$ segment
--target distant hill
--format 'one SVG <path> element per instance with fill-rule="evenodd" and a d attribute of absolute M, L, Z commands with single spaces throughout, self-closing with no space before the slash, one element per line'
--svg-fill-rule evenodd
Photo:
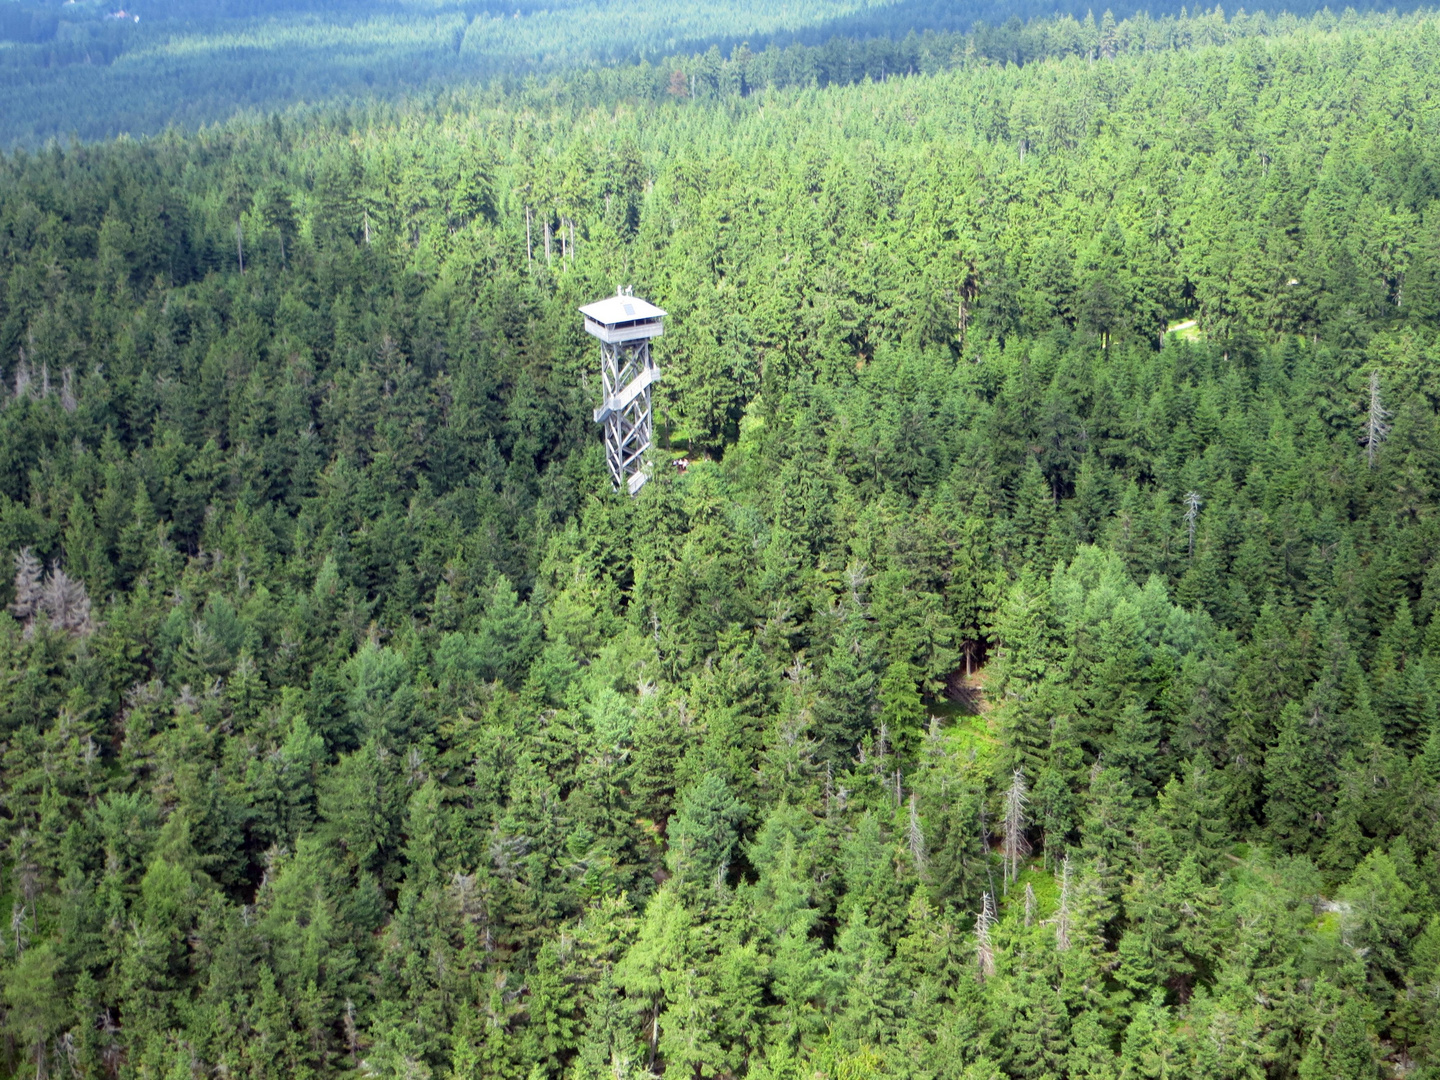
<path fill-rule="evenodd" d="M 66 3 L 0 0 L 0 146 L 35 145 L 53 137 L 90 139 L 154 133 L 172 125 L 187 129 L 224 119 L 243 109 L 273 110 L 330 100 L 386 100 L 476 83 L 643 62 L 718 49 L 817 46 L 838 41 L 900 40 L 911 34 L 967 32 L 978 25 L 1009 27 L 1055 14 L 1099 19 L 1103 13 L 1080 3 L 914 0 L 808 0 L 779 4 L 763 0 L 640 0 L 342 0 L 134 0 L 70 0 Z M 1320 6 L 1313 0 L 1298 0 L 1267 8 L 1307 14 Z M 1169 3 L 1147 8 L 1154 17 L 1178 14 L 1184 5 Z"/>

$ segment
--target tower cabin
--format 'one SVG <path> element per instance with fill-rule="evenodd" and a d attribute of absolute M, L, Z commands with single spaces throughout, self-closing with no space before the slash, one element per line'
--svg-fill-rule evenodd
<path fill-rule="evenodd" d="M 653 436 L 650 387 L 661 375 L 651 356 L 650 340 L 662 334 L 665 311 L 624 291 L 580 308 L 586 331 L 601 341 L 602 378 L 604 399 L 593 415 L 596 422 L 604 425 L 607 461 L 614 485 L 634 496 L 649 478 L 648 454 Z"/>
<path fill-rule="evenodd" d="M 661 336 L 663 332 L 663 322 L 666 312 L 642 299 L 623 294 L 618 294 L 584 306 L 579 309 L 585 319 L 585 330 L 605 343 L 616 344 Z"/>

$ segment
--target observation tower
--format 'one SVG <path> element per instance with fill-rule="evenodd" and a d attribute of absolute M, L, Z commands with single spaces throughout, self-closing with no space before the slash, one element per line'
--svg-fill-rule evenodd
<path fill-rule="evenodd" d="M 625 290 L 580 308 L 586 331 L 600 340 L 604 400 L 594 413 L 595 421 L 604 425 L 607 462 L 615 487 L 635 495 L 649 478 L 648 452 L 653 440 L 651 386 L 661 375 L 651 356 L 650 339 L 662 335 L 664 311 Z"/>

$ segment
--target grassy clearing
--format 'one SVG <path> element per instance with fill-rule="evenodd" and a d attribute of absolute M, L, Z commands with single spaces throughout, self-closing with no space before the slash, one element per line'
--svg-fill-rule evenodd
<path fill-rule="evenodd" d="M 1175 323 L 1167 327 L 1166 336 L 1173 336 L 1180 340 L 1191 342 L 1198 342 L 1204 340 L 1204 334 L 1198 324 L 1198 320 L 1192 319 Z"/>
<path fill-rule="evenodd" d="M 1039 858 L 1028 861 L 1022 868 L 1017 879 L 1011 883 L 1008 890 L 1000 900 L 998 915 L 1003 920 L 1011 919 L 1024 920 L 1025 890 L 1028 884 L 1033 891 L 1036 901 L 1034 917 L 1041 920 L 1052 917 L 1059 908 L 1060 884 L 1058 877 L 1044 868 Z"/>
<path fill-rule="evenodd" d="M 941 716 L 943 736 L 947 752 L 968 772 L 983 776 L 994 767 L 994 760 L 1000 745 L 1000 740 L 987 716 L 968 714 L 959 711 L 951 712 L 948 718 L 933 705 L 930 710 L 932 715 Z"/>

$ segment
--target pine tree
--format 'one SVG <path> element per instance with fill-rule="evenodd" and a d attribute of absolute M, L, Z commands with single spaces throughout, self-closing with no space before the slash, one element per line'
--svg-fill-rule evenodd
<path fill-rule="evenodd" d="M 1017 578 L 1007 593 L 996 616 L 995 632 L 998 654 L 987 689 L 993 687 L 993 694 L 1025 696 L 1033 686 L 1043 679 L 1055 657 L 1056 651 L 1051 623 L 1050 598 L 1042 580 L 1028 571 Z"/>
<path fill-rule="evenodd" d="M 878 712 L 878 706 L 875 650 L 864 617 L 853 605 L 844 615 L 818 681 L 818 693 L 815 710 L 818 730 L 827 756 L 837 763 L 847 761 L 853 754 L 860 740 L 873 729 Z"/>
<path fill-rule="evenodd" d="M 1163 1004 L 1163 991 L 1157 991 L 1152 1000 L 1140 1006 L 1126 1030 L 1120 1057 L 1120 1076 L 1126 1080 L 1130 1078 L 1150 1080 L 1177 1080 L 1184 1075 L 1184 1063 L 1172 1032 L 1169 1011 Z"/>
<path fill-rule="evenodd" d="M 727 1066 L 737 1073 L 759 1054 L 765 1043 L 763 1023 L 765 1013 L 764 1000 L 766 965 L 757 943 L 752 941 L 740 946 L 732 941 L 721 945 L 715 961 L 716 968 L 715 977 L 718 989 L 718 1023 Z"/>
<path fill-rule="evenodd" d="M 17 958 L 5 981 L 4 996 L 7 1007 L 6 1029 L 32 1063 L 38 1076 L 46 1075 L 52 1040 L 62 1029 L 68 1017 L 58 978 L 62 957 L 50 942 L 46 941 L 23 951 Z"/>
<path fill-rule="evenodd" d="M 693 1076 L 716 1070 L 723 1059 L 723 1050 L 717 1040 L 716 1018 L 720 1010 L 720 999 L 709 965 L 691 962 L 680 966 L 666 978 L 667 1005 L 659 1023 L 660 1039 L 657 1048 L 667 1067 L 687 1071 Z"/>
<path fill-rule="evenodd" d="M 1111 1036 L 1101 1023 L 1094 1010 L 1086 1010 L 1077 1017 L 1072 1026 L 1072 1044 L 1067 1055 L 1066 1066 L 1068 1075 L 1076 1080 L 1115 1080 L 1118 1074 L 1118 1061 L 1110 1048 Z"/>
<path fill-rule="evenodd" d="M 1321 865 L 1331 871 L 1347 873 L 1355 867 L 1369 846 L 1359 823 L 1366 810 L 1365 800 L 1361 790 L 1362 770 L 1352 755 L 1347 754 L 1340 763 L 1338 793 L 1331 812 L 1318 859 Z"/>
<path fill-rule="evenodd" d="M 1172 778 L 1158 797 L 1151 848 L 1160 864 L 1172 872 L 1188 857 L 1195 858 L 1211 878 L 1218 873 L 1226 843 L 1224 827 L 1222 777 L 1203 759 L 1193 758 L 1184 765 L 1181 775 Z"/>
<path fill-rule="evenodd" d="M 967 677 L 971 676 L 990 641 L 991 627 L 1005 587 L 1005 580 L 993 557 L 988 524 L 971 513 L 962 521 L 949 570 L 950 579 L 945 588 L 945 604 L 955 627 Z"/>
<path fill-rule="evenodd" d="M 1352 948 L 1363 950 L 1367 966 L 1393 979 L 1401 979 L 1412 937 L 1420 927 L 1420 917 L 1413 909 L 1414 892 L 1399 875 L 1395 862 L 1386 852 L 1376 850 L 1366 856 L 1339 892 L 1339 898 L 1348 908 L 1341 920 L 1342 937 Z"/>
<path fill-rule="evenodd" d="M 1380 1075 L 1380 1065 L 1374 1038 L 1366 1021 L 1362 1003 L 1352 996 L 1347 996 L 1341 1005 L 1337 1015 L 1326 1034 L 1324 1056 L 1325 1072 L 1320 1075 L 1353 1077 L 1357 1080 L 1373 1080 Z M 1306 1062 L 1311 1058 L 1307 1049 Z M 1306 1064 L 1302 1062 L 1302 1075 Z"/>
<path fill-rule="evenodd" d="M 1321 748 L 1311 731 L 1323 721 L 1314 711 L 1307 719 L 1299 702 L 1290 702 L 1281 714 L 1279 743 L 1265 761 L 1266 819 L 1268 833 L 1283 850 L 1304 852 L 1312 849 L 1319 829 L 1329 816 L 1331 801 L 1327 796 L 1328 771 L 1323 760 Z"/>
<path fill-rule="evenodd" d="M 667 862 L 686 898 L 696 902 L 723 885 L 738 839 L 738 828 L 745 818 L 746 810 L 718 774 L 708 773 L 682 800 L 677 814 L 669 823 Z"/>
<path fill-rule="evenodd" d="M 1118 898 L 1120 884 L 1126 868 L 1135 857 L 1133 837 L 1137 819 L 1134 793 L 1125 776 L 1118 768 L 1098 767 L 1092 770 L 1089 799 L 1081 829 L 1081 849 L 1102 892 L 1112 899 Z"/>
<path fill-rule="evenodd" d="M 512 687 L 519 687 L 539 648 L 540 629 L 528 605 L 522 604 L 508 578 L 501 574 L 495 580 L 488 591 L 475 637 L 475 646 L 482 659 L 481 678 L 498 679 Z"/>
<path fill-rule="evenodd" d="M 996 1003 L 1006 1020 L 1000 1040 L 1003 1046 L 1003 1062 L 1010 1075 L 1031 1078 L 1060 1075 L 1066 1063 L 1066 1052 L 1069 1048 L 1069 1018 L 1058 992 L 1041 973 L 1027 970 L 1005 983 Z"/>
<path fill-rule="evenodd" d="M 1042 471 L 1036 456 L 1028 455 L 1015 498 L 1015 507 L 1012 517 L 1012 524 L 1016 534 L 1019 553 L 1024 564 L 1036 566 L 1042 573 L 1047 572 L 1060 551 L 1054 534 L 1057 515 L 1054 491 Z"/>
<path fill-rule="evenodd" d="M 1125 773 L 1134 793 L 1143 798 L 1153 795 L 1156 783 L 1164 767 L 1158 758 L 1159 725 L 1154 715 L 1138 702 L 1131 702 L 1124 707 L 1109 737 L 1105 740 L 1104 759 L 1107 765 Z"/>
<path fill-rule="evenodd" d="M 994 711 L 994 721 L 1002 736 L 1002 767 L 1011 774 L 1018 769 L 1030 776 L 1039 776 L 1050 756 L 1048 751 L 1055 737 L 1055 731 L 1062 726 L 1067 734 L 1073 731 L 1067 719 L 1074 707 L 1073 699 L 1060 679 L 1053 676 L 1032 685 L 1016 681 Z"/>
<path fill-rule="evenodd" d="M 877 931 L 870 925 L 860 905 L 851 906 L 849 920 L 836 939 L 835 973 L 840 991 L 839 1015 L 834 1029 L 842 1045 L 852 1047 L 881 1045 L 888 1039 L 895 1019 L 896 990 L 887 950 Z"/>
<path fill-rule="evenodd" d="M 690 938 L 692 918 L 674 889 L 662 888 L 649 900 L 636 940 L 615 968 L 615 981 L 623 989 L 637 1014 L 651 1067 L 660 1049 L 660 1021 L 676 988 L 675 973 L 685 971 L 691 962 Z"/>
<path fill-rule="evenodd" d="M 895 661 L 886 668 L 879 685 L 880 719 L 897 751 L 909 757 L 917 747 L 926 721 L 926 712 L 916 685 L 916 675 L 908 661 Z"/>

